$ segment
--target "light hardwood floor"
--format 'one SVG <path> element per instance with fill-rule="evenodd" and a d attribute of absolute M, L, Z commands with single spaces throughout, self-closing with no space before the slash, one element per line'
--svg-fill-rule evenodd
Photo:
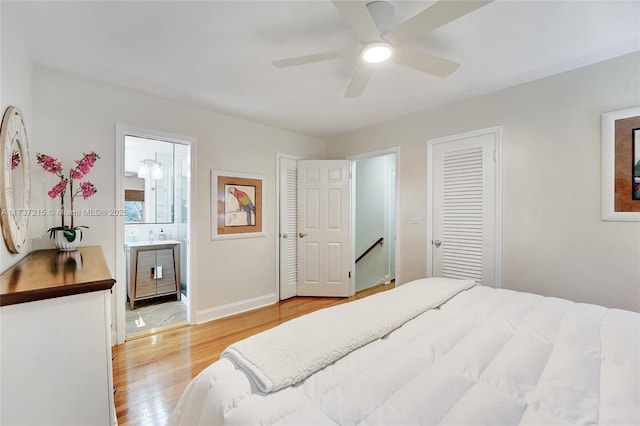
<path fill-rule="evenodd" d="M 162 425 L 166 424 L 182 393 L 190 381 L 201 371 L 219 358 L 221 352 L 230 344 L 299 316 L 313 311 L 364 297 L 393 288 L 393 284 L 378 286 L 359 292 L 351 298 L 331 298 L 297 297 L 263 308 L 199 325 L 189 326 L 134 340 L 115 347 L 113 351 L 115 357 L 113 363 L 114 384 L 118 387 L 115 397 L 116 411 L 119 425 Z"/>

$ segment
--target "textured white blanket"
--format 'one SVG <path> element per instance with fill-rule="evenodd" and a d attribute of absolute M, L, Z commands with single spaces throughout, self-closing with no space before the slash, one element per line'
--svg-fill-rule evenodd
<path fill-rule="evenodd" d="M 229 359 L 248 374 L 261 392 L 269 393 L 295 384 L 360 347 L 384 336 L 425 311 L 439 306 L 457 294 L 474 286 L 474 281 L 439 278 L 429 278 L 410 282 L 391 291 L 376 294 L 363 299 L 321 310 L 295 319 L 231 345 L 222 353 L 221 358 Z"/>
<path fill-rule="evenodd" d="M 640 314 L 503 289 L 476 286 L 457 295 L 436 309 L 428 310 L 387 335 L 352 352 L 293 386 L 267 394 L 259 391 L 246 374 L 227 359 L 218 360 L 199 374 L 186 389 L 171 418 L 169 425 L 180 426 L 303 425 L 510 425 L 529 426 L 552 425 L 588 425 L 619 426 L 640 425 Z"/>

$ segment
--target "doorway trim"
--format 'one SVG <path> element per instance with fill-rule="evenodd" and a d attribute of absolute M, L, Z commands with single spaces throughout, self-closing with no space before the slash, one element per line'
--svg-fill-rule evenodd
<path fill-rule="evenodd" d="M 400 239 L 398 214 L 399 214 L 400 199 L 401 195 L 399 190 L 400 186 L 400 146 L 396 146 L 358 154 L 348 155 L 346 159 L 353 161 L 384 156 L 391 154 L 395 154 L 395 177 L 396 199 L 395 212 L 396 216 L 395 225 L 395 229 L 396 247 L 394 259 L 395 267 L 395 286 L 399 283 L 403 283 L 402 278 L 402 272 L 399 266 L 399 261 L 401 248 L 399 243 Z M 355 248 L 355 202 L 353 202 L 351 208 L 352 210 L 351 215 L 353 224 L 353 228 L 352 232 L 354 240 L 353 245 Z M 353 187 L 352 196 L 355 201 L 356 193 L 355 176 L 352 182 Z M 353 267 L 353 281 L 355 284 L 355 267 Z"/>
<path fill-rule="evenodd" d="M 115 129 L 116 137 L 115 179 L 115 196 L 114 205 L 117 211 L 124 211 L 124 171 L 125 149 L 125 136 L 132 136 L 157 140 L 190 146 L 189 205 L 187 215 L 189 224 L 186 244 L 187 256 L 187 296 L 188 300 L 187 315 L 187 322 L 192 325 L 196 320 L 195 303 L 197 292 L 196 273 L 196 260 L 192 253 L 196 238 L 194 214 L 196 210 L 196 160 L 196 152 L 197 138 L 155 130 L 116 123 Z M 115 218 L 116 223 L 115 248 L 115 276 L 116 280 L 115 295 L 112 299 L 116 302 L 115 336 L 113 330 L 113 320 L 112 323 L 112 341 L 116 344 L 124 343 L 126 336 L 126 315 L 125 308 L 127 291 L 126 284 L 125 242 L 124 216 L 118 214 Z"/>
<path fill-rule="evenodd" d="M 502 288 L 503 250 L 502 244 L 503 236 L 502 205 L 502 139 L 503 129 L 501 125 L 485 128 L 438 138 L 427 140 L 427 179 L 426 186 L 427 192 L 426 197 L 427 201 L 426 212 L 426 277 L 433 277 L 433 232 L 434 204 L 433 193 L 434 175 L 433 152 L 434 146 L 485 135 L 493 135 L 495 142 L 494 160 L 495 164 L 495 180 L 494 184 L 495 196 L 494 212 L 495 216 L 495 249 L 494 268 L 496 288 Z"/>

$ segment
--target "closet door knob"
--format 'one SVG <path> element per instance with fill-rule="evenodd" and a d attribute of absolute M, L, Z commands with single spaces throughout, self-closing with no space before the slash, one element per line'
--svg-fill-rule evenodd
<path fill-rule="evenodd" d="M 436 240 L 433 243 L 437 249 L 438 248 L 441 246 L 442 242 L 440 240 Z"/>

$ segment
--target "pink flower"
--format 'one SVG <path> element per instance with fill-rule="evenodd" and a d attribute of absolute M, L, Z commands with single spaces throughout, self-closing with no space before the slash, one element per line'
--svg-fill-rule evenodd
<path fill-rule="evenodd" d="M 47 172 L 54 174 L 60 174 L 62 171 L 62 167 L 61 162 L 54 158 L 47 155 L 42 154 L 38 153 L 37 156 L 37 163 L 40 164 L 43 169 Z"/>
<path fill-rule="evenodd" d="M 74 201 L 76 197 L 81 196 L 85 199 L 91 198 L 97 191 L 95 185 L 88 181 L 80 183 L 79 188 L 74 188 L 74 184 L 75 180 L 81 179 L 87 175 L 95 164 L 96 160 L 100 158 L 93 150 L 89 154 L 83 153 L 82 159 L 75 161 L 76 167 L 69 169 L 68 177 L 63 171 L 61 162 L 50 156 L 38 153 L 37 156 L 37 161 L 44 171 L 57 175 L 60 179 L 56 185 L 46 193 L 53 199 L 60 196 L 61 207 L 64 207 L 64 201 L 67 185 L 70 189 L 70 207 L 73 212 Z M 65 229 L 65 214 L 61 216 L 61 228 Z M 72 214 L 71 219 L 71 228 L 75 230 L 74 223 L 74 217 Z"/>
<path fill-rule="evenodd" d="M 83 199 L 87 199 L 94 195 L 97 191 L 96 187 L 90 182 L 89 181 L 85 181 L 80 184 Z"/>
<path fill-rule="evenodd" d="M 90 169 L 94 166 L 97 159 L 100 158 L 96 153 L 92 151 L 91 153 L 87 154 L 83 154 L 83 157 L 80 161 L 76 160 L 77 165 L 75 169 L 72 169 L 71 174 L 72 179 L 79 179 L 83 177 L 89 173 Z"/>
<path fill-rule="evenodd" d="M 61 179 L 49 192 L 48 190 L 48 194 L 50 198 L 54 199 L 60 195 L 63 194 L 66 189 L 68 183 L 66 179 Z"/>

